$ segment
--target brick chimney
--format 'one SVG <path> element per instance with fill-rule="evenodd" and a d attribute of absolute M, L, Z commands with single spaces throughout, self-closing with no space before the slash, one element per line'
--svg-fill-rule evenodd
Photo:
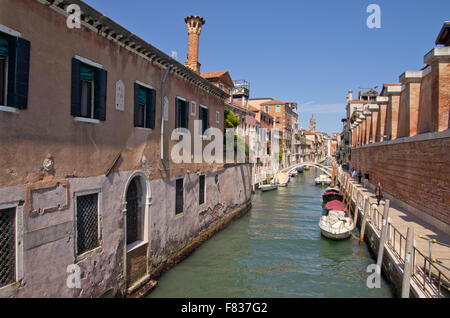
<path fill-rule="evenodd" d="M 185 64 L 186 66 L 198 74 L 200 74 L 200 68 L 201 64 L 198 61 L 199 38 L 202 28 L 206 21 L 202 17 L 196 16 L 189 16 L 184 19 L 187 25 L 188 37 L 188 49 L 187 60 Z"/>

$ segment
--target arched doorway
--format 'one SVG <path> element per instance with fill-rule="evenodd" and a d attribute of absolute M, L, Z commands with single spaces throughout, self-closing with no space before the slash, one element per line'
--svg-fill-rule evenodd
<path fill-rule="evenodd" d="M 147 178 L 144 173 L 135 173 L 130 178 L 127 185 L 124 197 L 126 209 L 124 218 L 125 224 L 125 228 L 126 258 L 125 262 L 126 281 L 128 288 L 148 274 L 148 253 L 149 248 L 148 231 L 148 220 L 150 201 L 150 190 Z"/>

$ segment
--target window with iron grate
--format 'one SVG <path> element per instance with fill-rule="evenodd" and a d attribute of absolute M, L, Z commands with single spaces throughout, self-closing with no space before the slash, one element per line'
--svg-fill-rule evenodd
<path fill-rule="evenodd" d="M 8 285 L 15 281 L 15 272 L 16 261 L 15 263 L 16 253 L 15 243 L 16 239 L 15 218 L 15 209 L 13 208 L 8 209 L 0 210 L 0 287 Z"/>
<path fill-rule="evenodd" d="M 76 220 L 77 232 L 76 230 L 77 238 L 77 255 L 80 255 L 97 247 L 100 245 L 100 237 L 99 224 L 98 193 L 93 193 L 93 194 L 77 196 L 76 201 Z"/>

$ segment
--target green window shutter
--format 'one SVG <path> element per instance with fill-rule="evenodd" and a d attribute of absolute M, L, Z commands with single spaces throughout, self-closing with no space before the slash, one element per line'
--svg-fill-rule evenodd
<path fill-rule="evenodd" d="M 21 38 L 15 37 L 9 37 L 8 46 L 8 91 L 7 102 L 8 106 L 15 107 L 21 109 L 26 109 L 28 100 L 29 71 L 30 65 L 30 42 Z"/>
<path fill-rule="evenodd" d="M 106 110 L 107 88 L 107 71 L 103 69 L 95 68 L 94 89 L 94 118 L 102 121 L 106 120 Z"/>
<path fill-rule="evenodd" d="M 8 55 L 9 40 L 7 35 L 0 34 L 0 56 L 7 57 Z"/>
<path fill-rule="evenodd" d="M 184 128 L 189 129 L 189 103 L 186 101 L 183 102 L 184 108 L 183 107 L 184 120 Z"/>
<path fill-rule="evenodd" d="M 77 116 L 81 116 L 81 81 L 80 72 L 81 62 L 77 59 L 73 58 L 72 61 L 72 71 L 71 94 L 71 115 L 77 117 Z"/>
<path fill-rule="evenodd" d="M 145 127 L 147 128 L 154 129 L 155 127 L 155 120 L 156 100 L 156 91 L 152 89 L 148 89 L 146 93 L 147 93 L 146 106 L 146 118 Z"/>
<path fill-rule="evenodd" d="M 81 80 L 90 81 L 94 81 L 95 77 L 95 69 L 84 64 L 81 64 L 80 67 L 80 78 Z"/>
<path fill-rule="evenodd" d="M 136 83 L 134 83 L 134 127 L 139 127 L 139 98 L 140 86 Z"/>

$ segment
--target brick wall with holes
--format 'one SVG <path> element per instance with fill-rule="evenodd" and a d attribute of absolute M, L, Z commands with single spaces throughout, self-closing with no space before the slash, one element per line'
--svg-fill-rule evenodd
<path fill-rule="evenodd" d="M 375 184 L 380 181 L 385 191 L 396 198 L 445 223 L 450 225 L 450 137 L 423 141 L 408 142 L 390 145 L 372 146 L 364 147 L 352 150 L 352 166 L 363 174 L 369 173 L 370 183 Z"/>

